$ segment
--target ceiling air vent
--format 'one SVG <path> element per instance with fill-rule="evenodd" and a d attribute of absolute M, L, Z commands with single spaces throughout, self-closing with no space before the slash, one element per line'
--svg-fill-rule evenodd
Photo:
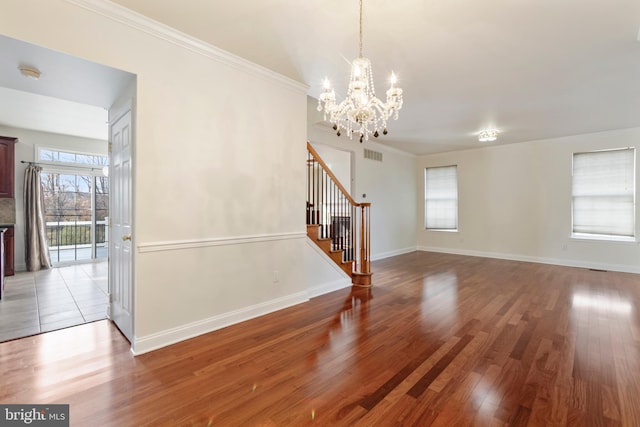
<path fill-rule="evenodd" d="M 364 151 L 364 158 L 376 161 L 378 161 L 382 162 L 383 154 L 380 152 L 365 148 Z"/>

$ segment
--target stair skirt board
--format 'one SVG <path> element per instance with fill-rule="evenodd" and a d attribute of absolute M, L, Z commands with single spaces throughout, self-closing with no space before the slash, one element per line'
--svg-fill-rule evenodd
<path fill-rule="evenodd" d="M 349 274 L 348 274 L 326 253 L 309 237 L 307 240 L 308 245 L 312 248 L 326 260 L 328 265 L 330 265 L 335 271 L 340 273 L 345 279 L 351 282 L 351 278 Z"/>

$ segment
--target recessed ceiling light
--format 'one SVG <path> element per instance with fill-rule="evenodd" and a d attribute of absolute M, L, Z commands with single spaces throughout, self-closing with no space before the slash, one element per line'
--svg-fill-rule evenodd
<path fill-rule="evenodd" d="M 18 68 L 20 72 L 23 76 L 37 80 L 41 76 L 41 72 L 37 68 L 28 66 L 20 65 Z"/>
<path fill-rule="evenodd" d="M 494 141 L 497 139 L 497 135 L 500 131 L 497 129 L 486 129 L 481 131 L 480 131 L 478 135 L 478 138 L 480 142 L 489 142 Z"/>

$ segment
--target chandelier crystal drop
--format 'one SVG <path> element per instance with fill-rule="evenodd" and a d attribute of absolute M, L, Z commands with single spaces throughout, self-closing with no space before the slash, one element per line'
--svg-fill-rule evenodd
<path fill-rule="evenodd" d="M 335 93 L 328 79 L 324 79 L 324 90 L 318 101 L 318 111 L 324 111 L 324 119 L 333 123 L 333 129 L 339 137 L 344 130 L 352 139 L 354 133 L 359 134 L 359 141 L 369 140 L 370 135 L 376 138 L 381 134 L 387 135 L 387 120 L 392 116 L 396 121 L 403 104 L 402 89 L 396 86 L 397 78 L 393 72 L 390 80 L 391 86 L 386 92 L 386 103 L 376 97 L 370 60 L 362 55 L 363 34 L 362 27 L 362 0 L 360 0 L 360 31 L 359 56 L 352 62 L 349 86 L 346 98 L 337 105 Z"/>

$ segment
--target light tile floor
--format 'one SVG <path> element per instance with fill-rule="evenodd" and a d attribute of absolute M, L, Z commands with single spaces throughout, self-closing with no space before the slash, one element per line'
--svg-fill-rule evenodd
<path fill-rule="evenodd" d="M 108 264 L 105 260 L 98 262 L 73 265 L 36 272 L 19 272 L 5 279 L 5 292 L 0 304 L 0 342 L 86 323 L 106 318 L 108 302 Z"/>

